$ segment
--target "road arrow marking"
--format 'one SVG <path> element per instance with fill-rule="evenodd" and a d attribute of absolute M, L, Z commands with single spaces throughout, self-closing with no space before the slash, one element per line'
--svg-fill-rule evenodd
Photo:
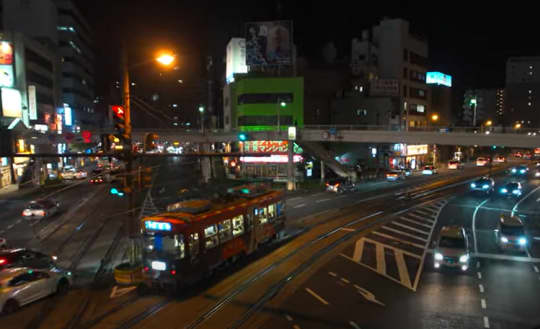
<path fill-rule="evenodd" d="M 385 305 L 385 304 L 377 300 L 374 294 L 363 288 L 356 285 L 355 286 L 358 290 L 358 291 L 366 300 L 374 303 L 384 307 Z"/>
<path fill-rule="evenodd" d="M 122 296 L 136 289 L 136 287 L 135 286 L 123 288 L 118 288 L 118 286 L 114 286 L 110 295 L 110 299 Z"/>

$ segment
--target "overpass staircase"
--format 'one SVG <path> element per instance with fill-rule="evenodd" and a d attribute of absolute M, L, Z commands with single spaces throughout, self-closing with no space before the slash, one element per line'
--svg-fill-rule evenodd
<path fill-rule="evenodd" d="M 336 160 L 335 159 L 336 155 L 333 151 L 326 149 L 322 143 L 318 142 L 297 141 L 298 144 L 306 151 L 324 162 L 324 164 L 337 174 L 338 176 L 348 178 L 352 178 L 354 181 L 356 177 L 356 171 L 352 168 L 343 165 Z"/>

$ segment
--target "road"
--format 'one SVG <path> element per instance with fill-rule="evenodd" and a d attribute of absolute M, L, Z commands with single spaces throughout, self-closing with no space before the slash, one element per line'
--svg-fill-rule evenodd
<path fill-rule="evenodd" d="M 0 319 L 8 327 L 28 323 L 27 328 L 63 328 L 75 318 L 81 327 L 104 328 L 157 328 L 168 322 L 171 328 L 259 327 L 304 327 L 309 328 L 314 320 L 319 325 L 351 327 L 350 320 L 356 325 L 367 324 L 357 318 L 362 312 L 356 306 L 388 310 L 395 300 L 410 300 L 410 308 L 419 307 L 416 299 L 423 294 L 430 271 L 429 242 L 449 207 L 458 199 L 454 196 L 466 187 L 468 180 L 488 171 L 484 168 L 468 168 L 463 172 L 449 172 L 430 177 L 411 177 L 402 183 L 378 182 L 364 184 L 357 193 L 339 195 L 328 192 L 320 192 L 291 196 L 287 201 L 288 223 L 286 233 L 281 241 L 262 249 L 248 260 L 246 265 L 228 268 L 209 280 L 188 290 L 185 295 L 172 299 L 157 295 L 137 297 L 132 289 L 123 287 L 90 289 L 91 299 L 88 298 L 88 288 L 77 289 L 55 303 L 59 305 L 43 316 L 38 326 L 30 326 L 28 319 L 35 319 L 47 301 L 35 303 L 15 314 Z M 176 190 L 182 188 L 194 189 L 197 179 L 196 175 L 186 175 L 184 164 L 172 162 L 161 166 L 157 173 L 151 195 L 157 208 L 162 207 Z M 77 253 L 65 244 L 66 258 L 77 260 Z M 336 305 L 351 305 L 351 300 L 356 308 L 349 308 L 355 317 L 345 315 L 347 307 L 330 308 Z M 462 289 L 451 282 L 444 282 L 449 290 L 456 289 L 456 296 L 461 294 Z M 103 200 L 97 200 L 81 208 L 102 208 Z M 445 278 L 444 273 L 434 272 L 436 285 Z M 519 211 L 526 211 L 528 200 L 518 206 Z M 437 306 L 425 297 L 422 301 L 431 306 Z M 369 313 L 375 322 L 379 318 L 374 311 Z M 320 305 L 313 305 L 314 300 L 325 306 L 319 311 Z M 185 163 L 191 172 L 195 164 Z M 465 308 L 463 315 L 475 309 Z M 455 311 L 456 317 L 461 319 L 461 312 Z M 477 322 L 477 317 L 471 315 L 471 319 Z M 335 282 L 336 288 L 327 282 Z M 396 304 L 396 310 L 404 308 Z M 374 322 L 376 329 L 381 324 Z M 51 248 L 58 247 L 58 241 Z"/>

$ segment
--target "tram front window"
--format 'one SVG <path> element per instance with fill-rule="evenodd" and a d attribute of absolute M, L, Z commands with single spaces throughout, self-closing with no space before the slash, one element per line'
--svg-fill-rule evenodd
<path fill-rule="evenodd" d="M 182 259 L 185 255 L 185 243 L 183 235 L 179 234 L 172 235 L 155 234 L 144 234 L 144 244 L 145 249 L 149 252 L 155 252 L 165 254 L 169 256 L 172 256 L 177 259 Z"/>

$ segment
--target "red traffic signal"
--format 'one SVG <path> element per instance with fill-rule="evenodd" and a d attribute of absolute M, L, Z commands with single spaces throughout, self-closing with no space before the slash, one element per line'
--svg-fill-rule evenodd
<path fill-rule="evenodd" d="M 118 105 L 113 105 L 112 104 L 111 109 L 117 118 L 124 119 L 125 115 L 125 112 L 123 107 Z"/>

